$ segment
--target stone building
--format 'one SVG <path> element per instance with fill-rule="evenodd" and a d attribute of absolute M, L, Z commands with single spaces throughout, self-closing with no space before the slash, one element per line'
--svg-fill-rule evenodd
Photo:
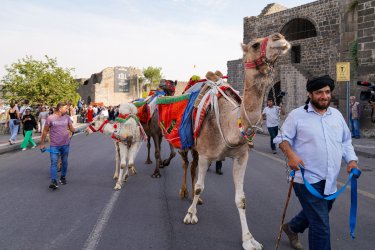
<path fill-rule="evenodd" d="M 101 103 L 106 106 L 117 105 L 123 102 L 131 101 L 140 97 L 141 93 L 141 87 L 138 80 L 142 75 L 142 71 L 133 67 L 108 67 L 98 73 L 92 74 L 90 78 L 86 79 L 77 79 L 80 85 L 78 91 L 79 94 L 86 104 L 88 104 L 92 102 Z"/>
<path fill-rule="evenodd" d="M 289 9 L 278 4 L 270 4 L 265 7 L 259 16 L 245 17 L 243 22 L 244 32 L 243 42 L 248 43 L 252 38 L 264 37 L 276 32 L 283 34 L 292 46 L 290 51 L 275 64 L 273 84 L 277 96 L 280 91 L 288 92 L 283 100 L 288 111 L 303 105 L 307 95 L 305 88 L 306 81 L 313 76 L 328 74 L 336 79 L 336 62 L 351 62 L 351 95 L 355 95 L 359 100 L 360 92 L 368 89 L 356 85 L 358 80 L 375 82 L 375 0 L 361 0 L 357 1 L 351 0 L 320 0 Z M 227 62 L 229 82 L 238 90 L 243 90 L 243 68 L 242 59 Z M 338 107 L 346 118 L 346 83 L 337 82 L 333 101 L 333 105 Z M 375 124 L 370 122 L 371 106 L 368 101 L 360 101 L 364 106 L 364 115 L 361 121 L 362 132 L 367 135 L 375 134 Z M 271 91 L 268 96 L 273 96 Z"/>

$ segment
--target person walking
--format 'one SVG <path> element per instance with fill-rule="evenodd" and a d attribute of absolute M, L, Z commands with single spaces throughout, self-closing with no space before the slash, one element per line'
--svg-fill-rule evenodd
<path fill-rule="evenodd" d="M 356 101 L 356 97 L 354 96 L 350 96 L 350 122 L 352 134 L 352 138 L 359 139 L 360 137 L 360 124 L 361 110 L 360 103 Z"/>
<path fill-rule="evenodd" d="M 111 106 L 110 105 L 108 112 L 108 120 L 110 121 L 114 121 L 115 119 L 115 111 L 113 107 Z"/>
<path fill-rule="evenodd" d="M 43 106 L 41 112 L 40 112 L 38 117 L 39 125 L 39 132 L 42 132 L 43 131 L 46 120 L 47 119 L 49 115 L 49 111 L 47 111 L 46 107 Z"/>
<path fill-rule="evenodd" d="M 280 113 L 285 116 L 285 109 L 282 104 L 282 102 L 280 102 L 279 106 L 274 106 L 274 102 L 273 99 L 268 99 L 267 102 L 267 107 L 265 107 L 262 113 L 263 115 L 266 119 L 266 125 L 269 132 L 271 149 L 273 154 L 276 154 L 276 147 L 273 141 L 276 136 L 277 136 L 280 117 Z"/>
<path fill-rule="evenodd" d="M 51 178 L 51 183 L 48 188 L 54 189 L 58 189 L 57 176 L 57 167 L 59 156 L 61 156 L 62 164 L 61 172 L 61 176 L 59 182 L 63 185 L 67 184 L 66 176 L 68 167 L 68 161 L 70 138 L 68 128 L 73 134 L 79 131 L 72 126 L 72 122 L 69 116 L 67 115 L 68 107 L 66 103 L 61 102 L 58 103 L 54 114 L 48 117 L 42 134 L 40 147 L 41 151 L 45 149 L 45 139 L 49 131 L 50 137 L 50 154 L 51 166 L 50 170 Z"/>
<path fill-rule="evenodd" d="M 18 132 L 20 124 L 20 115 L 16 106 L 14 103 L 10 103 L 10 108 L 7 113 L 7 116 L 5 125 L 10 127 L 9 128 L 11 136 L 9 140 L 9 142 L 11 145 L 15 144 L 17 137 Z"/>
<path fill-rule="evenodd" d="M 21 146 L 22 151 L 24 151 L 26 150 L 29 143 L 33 146 L 31 147 L 34 148 L 36 147 L 36 143 L 34 141 L 32 137 L 33 133 L 33 129 L 36 129 L 37 131 L 37 123 L 34 116 L 31 114 L 31 110 L 30 108 L 26 108 L 24 111 L 24 114 L 22 118 L 23 130 L 24 139 L 22 142 L 20 148 Z"/>
<path fill-rule="evenodd" d="M 341 113 L 337 109 L 330 107 L 331 94 L 335 86 L 333 80 L 327 75 L 308 80 L 306 86 L 308 97 L 306 105 L 292 111 L 286 119 L 278 135 L 274 140 L 286 156 L 290 168 L 296 171 L 293 186 L 296 195 L 302 207 L 301 211 L 287 223 L 282 226 L 284 233 L 288 236 L 291 246 L 296 249 L 303 249 L 297 235 L 304 232 L 308 228 L 309 250 L 331 250 L 329 214 L 332 208 L 334 200 L 329 201 L 317 198 L 310 193 L 303 183 L 302 175 L 298 165 L 301 164 L 306 170 L 304 176 L 307 181 L 323 196 L 331 195 L 337 191 L 337 179 L 340 171 L 342 158 L 346 162 L 348 174 L 354 168 L 358 168 L 357 163 L 358 159 L 354 151 L 352 144 L 350 131 Z"/>
<path fill-rule="evenodd" d="M 93 121 L 94 113 L 93 109 L 91 105 L 89 105 L 87 112 L 87 122 L 90 123 Z"/>

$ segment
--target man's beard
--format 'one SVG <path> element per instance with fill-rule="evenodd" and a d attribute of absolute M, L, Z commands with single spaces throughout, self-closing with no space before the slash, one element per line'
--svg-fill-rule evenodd
<path fill-rule="evenodd" d="M 310 101 L 314 107 L 315 107 L 320 110 L 324 110 L 328 108 L 330 106 L 331 98 L 327 98 L 326 100 L 328 101 L 327 104 L 320 104 L 318 100 L 312 99 Z"/>

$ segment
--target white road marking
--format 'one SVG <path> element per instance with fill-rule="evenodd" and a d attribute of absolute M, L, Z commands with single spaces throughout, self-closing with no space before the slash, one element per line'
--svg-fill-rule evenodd
<path fill-rule="evenodd" d="M 83 248 L 85 250 L 95 250 L 97 247 L 100 240 L 102 234 L 111 215 L 113 209 L 116 203 L 120 193 L 120 191 L 117 191 L 113 192 L 109 201 L 105 207 L 102 211 L 94 227 L 86 241 Z"/>
<path fill-rule="evenodd" d="M 265 153 L 261 152 L 257 150 L 252 149 L 252 151 L 263 156 L 271 159 L 281 163 L 284 165 L 285 165 L 285 161 L 276 157 L 269 155 Z M 375 195 L 371 193 L 365 191 L 357 188 L 357 192 L 362 195 L 371 199 L 375 200 Z M 342 187 L 343 186 L 346 184 L 339 181 L 337 181 L 337 184 Z M 347 186 L 346 189 L 350 190 L 350 186 Z"/>

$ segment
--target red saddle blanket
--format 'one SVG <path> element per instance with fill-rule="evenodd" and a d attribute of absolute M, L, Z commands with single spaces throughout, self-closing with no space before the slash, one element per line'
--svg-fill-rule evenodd
<path fill-rule="evenodd" d="M 186 107 L 189 101 L 190 94 L 186 94 L 181 96 L 171 97 L 161 97 L 157 100 L 159 119 L 159 125 L 166 140 L 170 143 L 177 148 L 182 148 L 181 139 L 179 133 L 179 129 L 184 113 Z"/>
<path fill-rule="evenodd" d="M 147 106 L 147 101 L 142 101 L 144 102 L 134 102 L 133 104 L 137 107 L 138 111 L 137 116 L 138 116 L 141 123 L 147 124 L 150 120 L 151 119 L 150 114 L 150 109 L 148 105 Z"/>

